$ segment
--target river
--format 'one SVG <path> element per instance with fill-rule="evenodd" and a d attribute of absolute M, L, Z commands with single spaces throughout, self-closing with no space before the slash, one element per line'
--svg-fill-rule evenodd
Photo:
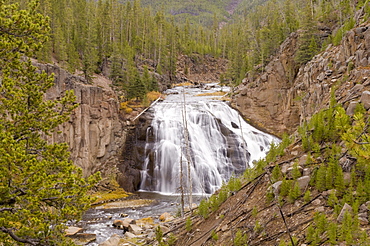
<path fill-rule="evenodd" d="M 230 91 L 229 87 L 220 86 L 215 83 L 194 87 L 175 87 L 166 91 L 166 98 L 149 109 L 149 113 L 154 115 L 151 125 L 147 131 L 147 142 L 145 146 L 145 161 L 141 172 L 142 178 L 140 189 L 138 196 L 143 199 L 150 199 L 155 201 L 148 206 L 107 209 L 103 207 L 98 207 L 88 210 L 80 224 L 87 233 L 93 233 L 97 235 L 97 241 L 88 245 L 97 245 L 116 233 L 122 236 L 122 231 L 112 227 L 113 220 L 121 218 L 121 214 L 126 214 L 133 219 L 151 217 L 157 220 L 160 215 L 165 212 L 171 212 L 175 215 L 179 210 L 180 186 L 185 193 L 190 193 L 190 189 L 195 196 L 193 202 L 199 203 L 201 199 L 213 193 L 220 188 L 223 183 L 228 181 L 232 175 L 240 175 L 247 168 L 253 166 L 253 162 L 265 156 L 272 142 L 280 142 L 277 138 L 261 131 L 251 126 L 243 120 L 236 110 L 232 109 L 224 96 Z M 190 169 L 191 177 L 187 176 Z"/>

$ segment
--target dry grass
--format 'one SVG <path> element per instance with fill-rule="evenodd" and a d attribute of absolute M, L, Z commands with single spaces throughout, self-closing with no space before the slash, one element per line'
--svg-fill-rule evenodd
<path fill-rule="evenodd" d="M 142 101 L 139 101 L 135 99 L 132 99 L 128 101 L 122 102 L 120 105 L 120 109 L 126 113 L 127 114 L 128 114 L 132 113 L 133 109 L 137 108 L 141 108 L 148 107 L 151 103 L 163 95 L 159 92 L 155 91 L 151 91 L 146 94 L 146 98 Z M 125 98 L 121 98 L 122 101 Z"/>
<path fill-rule="evenodd" d="M 161 96 L 163 95 L 159 92 L 155 91 L 152 91 L 147 93 L 147 97 L 150 102 L 152 102 L 156 100 Z"/>
<path fill-rule="evenodd" d="M 97 192 L 92 195 L 92 196 L 96 198 L 96 201 L 93 203 L 101 203 L 105 201 L 111 201 L 113 200 L 125 198 L 129 196 L 131 194 L 129 193 L 128 193 L 121 188 L 119 188 L 115 190 L 110 192 Z"/>
<path fill-rule="evenodd" d="M 227 94 L 226 92 L 218 91 L 219 92 L 205 93 L 198 94 L 195 96 L 223 96 Z"/>
<path fill-rule="evenodd" d="M 172 84 L 172 87 L 185 86 L 192 86 L 193 84 L 189 82 L 183 82 L 185 83 Z"/>

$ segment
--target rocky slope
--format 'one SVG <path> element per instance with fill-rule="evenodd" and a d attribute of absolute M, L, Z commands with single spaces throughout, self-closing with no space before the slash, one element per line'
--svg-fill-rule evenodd
<path fill-rule="evenodd" d="M 365 84 L 369 82 L 368 77 L 370 34 L 369 24 L 365 23 L 347 33 L 339 46 L 330 46 L 323 52 L 315 57 L 297 72 L 295 68 L 294 55 L 297 49 L 297 34 L 293 33 L 281 46 L 278 55 L 265 67 L 264 72 L 253 76 L 249 73 L 235 92 L 234 103 L 235 107 L 253 123 L 261 126 L 269 131 L 280 135 L 284 132 L 292 133 L 302 121 L 309 118 L 313 113 L 326 106 L 330 97 L 330 91 L 334 86 L 338 87 L 338 93 L 342 93 L 340 100 L 346 98 L 350 89 L 356 84 Z M 355 92 L 357 96 L 364 88 Z"/>
<path fill-rule="evenodd" d="M 349 146 L 340 139 L 335 142 L 319 142 L 316 150 L 307 151 L 301 138 L 295 133 L 295 140 L 272 162 L 264 168 L 254 169 L 249 173 L 252 178 L 245 182 L 238 192 L 229 192 L 227 201 L 221 203 L 217 209 L 213 209 L 218 199 L 222 199 L 221 192 L 208 201 L 206 209 L 206 219 L 197 214 L 190 217 L 191 227 L 186 230 L 186 222 L 179 223 L 172 231 L 178 238 L 177 245 L 368 245 L 368 238 L 359 235 L 369 235 L 370 230 L 369 217 L 369 200 L 363 200 L 353 208 L 346 203 L 351 201 L 346 198 L 358 195 L 349 183 L 359 187 L 353 177 L 363 177 L 354 171 L 357 158 L 352 156 L 348 146 L 354 147 L 351 140 Z M 256 123 L 275 133 L 294 132 L 300 123 L 310 118 L 321 109 L 328 107 L 331 91 L 335 91 L 335 98 L 344 107 L 346 115 L 353 116 L 357 104 L 361 104 L 367 111 L 370 107 L 369 99 L 370 89 L 370 22 L 358 26 L 346 33 L 340 45 L 330 46 L 300 69 L 295 77 L 291 77 L 292 58 L 295 52 L 297 36 L 293 34 L 282 44 L 279 55 L 265 68 L 263 73 L 254 76 L 249 75 L 238 89 L 234 101 L 239 110 Z M 347 193 L 339 187 L 318 189 L 319 181 L 317 170 L 327 165 L 336 165 L 341 168 L 339 180 L 351 191 Z M 296 182 L 298 189 L 296 198 L 292 199 L 282 195 L 283 182 Z M 277 165 L 279 174 L 284 177 L 282 182 L 274 180 L 273 170 Z M 367 124 L 365 127 L 360 136 L 366 135 Z M 294 188 L 287 191 L 290 195 Z M 359 144 L 368 145 L 368 141 Z M 311 128 L 312 133 L 317 129 Z"/>
<path fill-rule="evenodd" d="M 76 97 L 76 102 L 79 103 L 79 107 L 75 109 L 68 122 L 61 125 L 58 130 L 63 134 L 54 133 L 51 137 L 50 141 L 65 142 L 69 144 L 71 154 L 71 158 L 76 165 L 82 168 L 84 176 L 88 176 L 98 171 L 102 172 L 103 176 L 108 176 L 116 172 L 115 166 L 119 161 L 125 141 L 126 134 L 123 123 L 120 119 L 119 104 L 118 99 L 115 93 L 110 87 L 110 81 L 103 77 L 99 76 L 95 76 L 93 84 L 88 84 L 83 77 L 72 75 L 65 70 L 55 65 L 47 64 L 36 64 L 42 69 L 55 75 L 55 85 L 46 93 L 46 99 L 51 99 L 60 97 L 67 90 L 73 90 Z"/>

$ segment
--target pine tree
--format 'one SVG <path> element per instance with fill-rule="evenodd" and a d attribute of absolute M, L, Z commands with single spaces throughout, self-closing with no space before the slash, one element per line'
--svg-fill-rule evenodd
<path fill-rule="evenodd" d="M 89 205 L 91 201 L 86 193 L 96 181 L 98 174 L 86 180 L 82 176 L 82 171 L 73 165 L 69 158 L 68 148 L 67 144 L 48 144 L 44 136 L 50 135 L 55 127 L 69 119 L 70 112 L 77 106 L 73 103 L 74 96 L 72 91 L 67 91 L 64 97 L 58 100 L 44 100 L 44 94 L 53 84 L 53 77 L 37 70 L 28 57 L 38 51 L 46 40 L 49 29 L 47 19 L 37 12 L 38 0 L 29 1 L 27 10 L 20 10 L 16 4 L 6 5 L 4 0 L 0 0 L 0 108 L 0 181 L 0 241 L 6 245 L 17 245 L 21 243 L 29 245 L 72 245 L 64 235 L 65 223 L 69 220 L 79 219 L 82 213 Z"/>

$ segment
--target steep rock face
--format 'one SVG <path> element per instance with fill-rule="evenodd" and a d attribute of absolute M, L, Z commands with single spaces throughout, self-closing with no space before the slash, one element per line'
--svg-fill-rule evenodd
<path fill-rule="evenodd" d="M 300 68 L 297 74 L 294 70 L 294 54 L 297 48 L 297 34 L 292 34 L 281 46 L 279 54 L 266 66 L 265 71 L 254 77 L 249 75 L 237 89 L 233 103 L 253 124 L 259 124 L 267 130 L 277 134 L 294 131 L 300 122 L 309 119 L 311 115 L 327 105 L 329 101 L 331 88 L 337 88 L 336 96 L 339 101 L 343 103 L 351 97 L 359 97 L 366 87 L 350 90 L 357 84 L 369 84 L 370 23 L 366 23 L 346 33 L 339 46 L 330 46 L 323 52 L 315 57 L 305 65 Z"/>
<path fill-rule="evenodd" d="M 220 75 L 226 71 L 227 65 L 227 60 L 220 58 L 215 58 L 211 56 L 204 56 L 195 54 L 189 55 L 191 56 L 183 55 L 178 57 L 177 65 L 176 78 L 178 82 L 182 82 L 191 81 L 195 83 L 200 83 L 198 82 L 207 83 L 214 82 L 220 80 Z"/>
<path fill-rule="evenodd" d="M 67 90 L 73 90 L 76 97 L 76 101 L 80 106 L 74 110 L 69 121 L 61 125 L 58 130 L 63 134 L 54 133 L 49 140 L 52 142 L 65 142 L 69 144 L 71 154 L 71 158 L 76 165 L 82 168 L 84 176 L 87 176 L 98 171 L 102 172 L 103 176 L 107 176 L 116 171 L 116 165 L 120 158 L 125 141 L 126 134 L 119 116 L 119 104 L 116 95 L 109 85 L 111 82 L 103 77 L 98 76 L 94 78 L 93 84 L 87 84 L 85 79 L 79 76 L 74 76 L 57 66 L 46 64 L 37 64 L 41 69 L 46 71 L 55 75 L 55 85 L 46 93 L 46 99 L 52 99 L 60 97 Z"/>
<path fill-rule="evenodd" d="M 274 133 L 280 133 L 288 130 L 299 121 L 298 116 L 298 109 L 296 105 L 291 105 L 287 109 L 286 105 L 289 98 L 288 91 L 292 85 L 295 72 L 294 70 L 296 66 L 293 58 L 297 48 L 297 34 L 293 33 L 281 46 L 277 56 L 264 68 L 264 72 L 256 75 L 250 74 L 244 79 L 241 85 L 236 88 L 236 94 L 233 99 L 233 105 L 256 126 L 261 126 L 267 130 Z"/>

